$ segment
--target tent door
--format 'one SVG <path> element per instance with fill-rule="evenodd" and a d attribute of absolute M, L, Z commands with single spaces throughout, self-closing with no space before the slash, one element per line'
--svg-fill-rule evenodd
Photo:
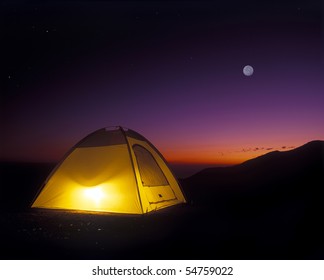
<path fill-rule="evenodd" d="M 135 154 L 137 162 L 140 175 L 140 180 L 148 200 L 150 204 L 154 204 L 172 200 L 177 199 L 164 173 L 154 157 L 147 149 L 140 145 L 136 144 L 132 146 Z"/>

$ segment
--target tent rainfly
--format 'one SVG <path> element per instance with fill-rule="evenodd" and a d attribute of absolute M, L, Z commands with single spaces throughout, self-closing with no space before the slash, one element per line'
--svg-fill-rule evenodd
<path fill-rule="evenodd" d="M 178 182 L 168 167 L 163 157 L 155 147 L 146 139 L 135 131 L 120 127 L 100 129 L 87 136 L 73 147 L 47 178 L 32 205 L 33 208 L 41 208 L 86 211 L 94 211 L 112 213 L 141 214 L 157 210 L 174 205 L 186 202 Z"/>

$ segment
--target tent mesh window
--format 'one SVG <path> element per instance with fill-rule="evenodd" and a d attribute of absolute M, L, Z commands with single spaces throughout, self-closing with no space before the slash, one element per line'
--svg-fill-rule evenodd
<path fill-rule="evenodd" d="M 166 178 L 161 169 L 154 158 L 150 152 L 143 147 L 139 145 L 134 145 L 133 148 L 137 160 L 139 171 L 140 173 L 143 186 L 164 186 L 169 185 L 169 184 Z"/>

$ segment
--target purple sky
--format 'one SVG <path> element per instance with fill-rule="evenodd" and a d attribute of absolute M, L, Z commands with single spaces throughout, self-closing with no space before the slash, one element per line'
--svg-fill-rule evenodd
<path fill-rule="evenodd" d="M 62 1 L 21 4 L 8 2 L 2 3 L 2 23 L 5 60 L 1 67 L 1 160 L 59 160 L 67 150 L 84 136 L 97 129 L 107 126 L 120 125 L 134 129 L 150 140 L 168 160 L 179 162 L 206 162 L 220 164 L 233 164 L 275 149 L 283 150 L 298 146 L 315 139 L 324 140 L 324 124 L 323 49 L 320 1 L 275 1 L 260 3 L 252 1 L 223 4 L 202 1 L 192 2 L 105 2 L 77 1 L 67 4 Z M 254 74 L 249 77 L 243 76 L 242 69 L 247 64 L 254 66 Z"/>

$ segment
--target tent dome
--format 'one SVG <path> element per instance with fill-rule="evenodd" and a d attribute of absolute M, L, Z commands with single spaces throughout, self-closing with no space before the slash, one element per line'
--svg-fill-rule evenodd
<path fill-rule="evenodd" d="M 118 126 L 99 129 L 85 137 L 72 148 L 54 169 L 44 183 L 32 206 L 34 208 L 63 209 L 67 210 L 94 211 L 112 213 L 141 214 L 157 210 L 174 205 L 186 202 L 180 186 L 168 166 L 164 158 L 159 152 L 148 140 L 138 133 L 132 130 Z"/>

